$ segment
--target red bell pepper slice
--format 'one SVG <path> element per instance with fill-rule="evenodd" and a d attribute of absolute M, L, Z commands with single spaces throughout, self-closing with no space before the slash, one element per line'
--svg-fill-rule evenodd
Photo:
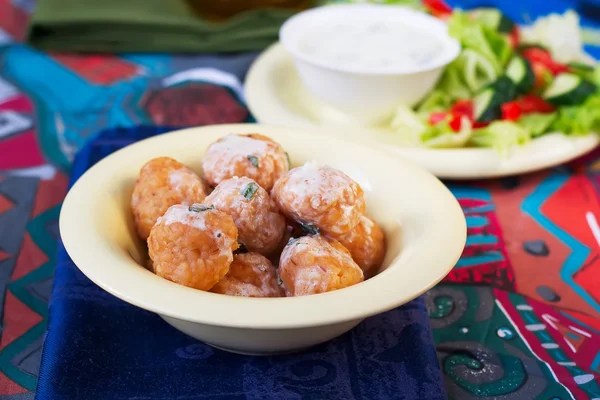
<path fill-rule="evenodd" d="M 544 67 L 551 72 L 555 76 L 561 73 L 570 71 L 569 70 L 568 66 L 557 62 L 553 60 L 551 54 L 547 51 L 543 49 L 537 48 L 528 48 L 522 51 L 522 56 L 530 62 L 534 68 L 535 72 L 535 64 L 540 65 Z"/>
<path fill-rule="evenodd" d="M 463 116 L 459 115 L 454 115 L 450 121 L 449 123 L 449 127 L 455 132 L 459 132 L 461 129 L 462 124 L 462 120 Z"/>
<path fill-rule="evenodd" d="M 484 128 L 491 124 L 489 123 L 491 122 L 480 122 L 477 121 L 473 122 L 473 128 L 476 129 Z"/>
<path fill-rule="evenodd" d="M 554 111 L 555 107 L 538 96 L 528 95 L 520 98 L 514 101 L 505 103 L 501 106 L 503 120 L 516 121 L 524 114 L 533 113 L 549 113 Z"/>
<path fill-rule="evenodd" d="M 548 68 L 542 64 L 538 63 L 530 63 L 535 77 L 534 89 L 543 90 L 547 85 L 550 79 L 555 75 L 551 72 Z"/>
<path fill-rule="evenodd" d="M 556 107 L 548 103 L 540 97 L 533 95 L 526 95 L 517 100 L 522 114 L 531 113 L 550 113 L 556 110 Z"/>
<path fill-rule="evenodd" d="M 502 120 L 514 121 L 518 121 L 521 116 L 521 108 L 519 103 L 515 101 L 511 102 L 508 102 L 501 105 Z"/>
<path fill-rule="evenodd" d="M 472 102 L 468 100 L 457 100 L 448 112 L 435 112 L 430 114 L 429 118 L 429 122 L 431 125 L 435 125 L 443 121 L 448 120 L 448 125 L 454 132 L 458 132 L 461 130 L 462 122 L 462 118 L 466 117 L 469 121 L 473 122 L 474 107 Z"/>
<path fill-rule="evenodd" d="M 436 125 L 444 121 L 448 121 L 448 125 L 453 132 L 459 132 L 461 128 L 462 115 L 456 115 L 450 112 L 435 112 L 429 115 L 429 125 Z"/>
<path fill-rule="evenodd" d="M 455 115 L 462 115 L 466 116 L 469 120 L 473 120 L 474 106 L 472 102 L 468 100 L 457 100 L 451 108 L 450 112 Z"/>
<path fill-rule="evenodd" d="M 423 0 L 423 4 L 425 8 L 428 12 L 434 16 L 439 17 L 445 17 L 449 16 L 452 12 L 452 8 L 442 0 Z"/>

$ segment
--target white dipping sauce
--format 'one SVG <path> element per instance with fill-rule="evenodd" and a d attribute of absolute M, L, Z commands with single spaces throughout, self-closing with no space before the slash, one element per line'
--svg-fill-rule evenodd
<path fill-rule="evenodd" d="M 373 70 L 406 70 L 420 68 L 432 62 L 443 50 L 442 42 L 435 36 L 422 29 L 397 22 L 354 19 L 352 22 L 340 22 L 321 26 L 308 33 L 298 43 L 298 49 L 305 54 L 328 64 L 352 69 Z"/>

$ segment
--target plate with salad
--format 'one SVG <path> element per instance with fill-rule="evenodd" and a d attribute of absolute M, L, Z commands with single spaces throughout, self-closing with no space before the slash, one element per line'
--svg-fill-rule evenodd
<path fill-rule="evenodd" d="M 530 172 L 566 162 L 593 150 L 600 142 L 600 69 L 593 58 L 584 53 L 578 14 L 572 11 L 540 18 L 528 26 L 519 26 L 496 9 L 453 10 L 438 0 L 425 0 L 424 5 L 429 12 L 447 22 L 449 33 L 461 43 L 461 53 L 444 71 L 435 88 L 415 107 L 399 107 L 393 118 L 376 126 L 358 127 L 352 123 L 352 118 L 318 101 L 303 86 L 295 71 L 291 58 L 278 43 L 262 54 L 252 66 L 246 81 L 246 96 L 250 110 L 260 122 L 317 129 L 380 145 L 420 164 L 441 178 L 468 179 L 504 176 Z"/>

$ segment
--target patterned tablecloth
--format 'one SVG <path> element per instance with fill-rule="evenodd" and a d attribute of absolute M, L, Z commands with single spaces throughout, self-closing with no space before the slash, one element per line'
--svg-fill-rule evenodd
<path fill-rule="evenodd" d="M 520 177 L 470 184 L 447 182 L 462 205 L 468 221 L 469 237 L 463 257 L 445 281 L 425 295 L 439 357 L 451 398 L 538 399 L 600 398 L 600 198 L 600 151 L 570 165 Z M 44 54 L 17 42 L 21 38 L 34 0 L 0 0 L 0 281 L 2 320 L 0 344 L 0 399 L 32 399 L 35 389 L 58 238 L 57 219 L 74 153 L 93 135 L 104 128 L 150 125 L 187 126 L 250 120 L 248 112 L 238 97 L 245 72 L 256 54 L 224 56 L 117 55 L 87 56 L 64 54 Z M 534 16 L 573 7 L 586 10 L 585 24 L 592 24 L 598 7 L 595 1 L 555 0 L 540 2 L 488 1 L 503 6 L 511 16 Z M 467 0 L 455 3 L 471 6 L 482 3 Z"/>

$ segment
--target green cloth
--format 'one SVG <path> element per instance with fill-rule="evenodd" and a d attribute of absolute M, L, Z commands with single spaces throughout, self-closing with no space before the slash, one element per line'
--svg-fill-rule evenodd
<path fill-rule="evenodd" d="M 34 46 L 45 50 L 91 52 L 226 52 L 260 50 L 277 40 L 279 27 L 294 12 L 278 9 L 259 9 L 239 14 L 221 23 L 203 20 L 191 10 L 187 2 L 183 0 L 39 0 L 34 14 L 31 19 L 28 34 L 28 42 Z"/>

